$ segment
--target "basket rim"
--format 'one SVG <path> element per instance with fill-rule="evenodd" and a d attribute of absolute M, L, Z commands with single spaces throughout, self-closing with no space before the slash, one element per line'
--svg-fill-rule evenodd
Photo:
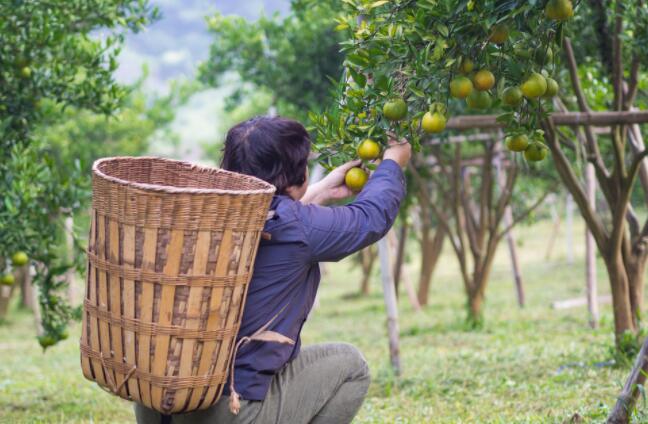
<path fill-rule="evenodd" d="M 256 177 L 219 168 L 200 165 L 186 161 L 154 156 L 115 156 L 97 159 L 93 164 L 92 169 L 92 173 L 97 176 L 114 183 L 153 192 L 181 194 L 233 194 L 240 195 L 273 194 L 276 192 L 276 187 L 269 183 Z M 190 187 L 178 187 L 174 186 L 136 182 L 123 179 L 107 174 L 99 169 L 103 163 L 115 161 L 145 161 L 152 160 L 166 162 L 171 162 L 186 165 L 193 169 L 229 174 L 251 181 L 267 188 L 241 190 L 219 189 L 215 188 L 211 189 Z"/>

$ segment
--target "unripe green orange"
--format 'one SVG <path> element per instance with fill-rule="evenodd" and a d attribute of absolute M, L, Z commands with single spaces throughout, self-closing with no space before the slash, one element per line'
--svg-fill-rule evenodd
<path fill-rule="evenodd" d="M 542 98 L 551 98 L 557 95 L 559 90 L 559 86 L 557 82 L 555 80 L 551 78 L 547 78 L 546 80 L 547 84 L 547 89 L 544 94 Z"/>
<path fill-rule="evenodd" d="M 547 83 L 544 77 L 540 74 L 534 72 L 521 86 L 521 90 L 524 96 L 528 98 L 536 98 L 542 96 L 547 90 Z"/>
<path fill-rule="evenodd" d="M 492 100 L 488 92 L 484 91 L 473 91 L 466 99 L 467 104 L 470 108 L 477 109 L 489 109 L 492 103 Z"/>
<path fill-rule="evenodd" d="M 523 134 L 517 134 L 519 135 L 510 136 L 505 139 L 505 143 L 507 148 L 512 151 L 517 152 L 521 152 L 526 150 L 529 145 L 529 141 L 527 136 Z"/>
<path fill-rule="evenodd" d="M 527 148 L 524 152 L 525 159 L 530 162 L 538 162 L 544 160 L 547 155 L 547 148 L 539 142 L 532 142 Z"/>
<path fill-rule="evenodd" d="M 474 67 L 474 64 L 472 60 L 468 58 L 464 58 L 461 63 L 460 68 L 460 72 L 463 74 L 468 74 L 473 71 Z"/>
<path fill-rule="evenodd" d="M 574 15 L 573 6 L 571 0 L 549 0 L 545 8 L 545 14 L 547 18 L 558 21 L 565 21 L 570 19 Z"/>
<path fill-rule="evenodd" d="M 502 94 L 502 101 L 506 104 L 513 107 L 517 106 L 521 103 L 523 96 L 522 92 L 519 87 L 515 86 L 516 87 L 509 87 L 504 90 Z"/>
<path fill-rule="evenodd" d="M 27 264 L 29 260 L 29 259 L 28 255 L 24 252 L 22 251 L 18 251 L 13 254 L 12 259 L 12 264 L 15 266 L 23 266 Z"/>
<path fill-rule="evenodd" d="M 10 273 L 6 273 L 0 277 L 0 284 L 4 285 L 9 286 L 13 285 L 15 283 L 15 279 L 14 275 Z"/>
<path fill-rule="evenodd" d="M 403 99 L 399 98 L 385 103 L 383 109 L 383 113 L 385 117 L 389 120 L 393 121 L 397 121 L 401 120 L 407 116 L 408 108 L 406 103 Z"/>

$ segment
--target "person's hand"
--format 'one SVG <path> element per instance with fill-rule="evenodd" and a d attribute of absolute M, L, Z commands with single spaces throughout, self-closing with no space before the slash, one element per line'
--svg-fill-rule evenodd
<path fill-rule="evenodd" d="M 384 160 L 389 159 L 393 160 L 399 164 L 401 168 L 405 167 L 408 163 L 411 157 L 411 147 L 410 143 L 406 141 L 398 142 L 395 140 L 390 140 L 390 146 L 384 153 L 383 158 Z"/>
<path fill-rule="evenodd" d="M 323 205 L 332 202 L 345 199 L 353 196 L 354 194 L 345 184 L 345 176 L 348 170 L 356 166 L 360 165 L 361 161 L 357 160 L 349 162 L 338 167 L 331 171 L 328 175 L 318 182 L 311 185 L 302 199 L 301 202 L 305 204 L 312 203 Z"/>

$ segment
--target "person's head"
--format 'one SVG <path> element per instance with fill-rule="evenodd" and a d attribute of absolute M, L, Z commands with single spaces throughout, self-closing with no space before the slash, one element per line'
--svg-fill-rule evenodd
<path fill-rule="evenodd" d="M 238 124 L 229 130 L 225 142 L 221 164 L 223 169 L 257 177 L 277 187 L 277 194 L 287 195 L 297 200 L 303 196 L 307 187 L 308 174 L 307 167 L 311 144 L 308 132 L 301 124 L 293 120 L 279 117 L 269 117 L 259 116 Z"/>

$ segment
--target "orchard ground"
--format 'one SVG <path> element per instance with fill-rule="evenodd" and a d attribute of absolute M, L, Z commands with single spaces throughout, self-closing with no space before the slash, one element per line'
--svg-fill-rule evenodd
<path fill-rule="evenodd" d="M 544 254 L 552 223 L 546 222 L 516 229 L 528 304 L 523 310 L 517 307 L 505 243 L 500 249 L 487 293 L 486 324 L 482 331 L 467 331 L 462 324 L 464 317 L 464 296 L 454 256 L 447 245 L 434 279 L 429 305 L 423 313 L 414 313 L 403 294 L 400 300 L 400 324 L 403 373 L 399 380 L 390 373 L 385 326 L 385 316 L 378 275 L 374 277 L 371 296 L 363 298 L 356 296 L 361 272 L 349 260 L 328 266 L 322 285 L 319 307 L 312 314 L 303 333 L 304 344 L 343 340 L 357 345 L 366 355 L 373 377 L 369 395 L 355 422 L 360 423 L 567 423 L 577 414 L 586 422 L 603 422 L 630 368 L 610 366 L 612 339 L 612 318 L 610 305 L 602 306 L 601 328 L 593 331 L 588 327 L 586 309 L 582 307 L 565 310 L 551 310 L 551 301 L 582 296 L 584 291 L 583 226 L 578 219 L 574 229 L 575 263 L 566 263 L 564 230 L 556 243 L 552 258 L 545 261 Z M 33 336 L 33 319 L 25 312 L 14 308 L 7 323 L 0 327 L 0 423 L 133 422 L 132 405 L 108 394 L 82 377 L 77 342 L 80 326 L 74 326 L 71 338 L 43 355 Z M 603 267 L 599 262 L 598 273 L 600 294 L 609 293 Z M 410 246 L 412 264 L 416 264 L 416 244 Z M 412 279 L 416 279 L 416 266 L 411 265 Z"/>

